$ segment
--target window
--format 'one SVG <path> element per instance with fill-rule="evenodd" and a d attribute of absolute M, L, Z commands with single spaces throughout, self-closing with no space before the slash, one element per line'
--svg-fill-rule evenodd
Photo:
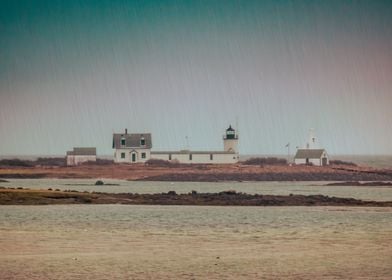
<path fill-rule="evenodd" d="M 144 137 L 140 139 L 140 144 L 141 146 L 145 146 L 145 141 Z"/>
<path fill-rule="evenodd" d="M 141 158 L 144 159 L 146 158 L 146 153 L 142 152 L 144 153 L 141 153 Z"/>
<path fill-rule="evenodd" d="M 213 154 L 210 154 L 210 160 L 213 160 Z"/>
<path fill-rule="evenodd" d="M 125 138 L 121 138 L 121 146 L 125 146 Z"/>
<path fill-rule="evenodd" d="M 169 154 L 169 160 L 172 160 L 172 154 Z"/>
<path fill-rule="evenodd" d="M 121 158 L 124 159 L 125 159 L 125 153 L 121 153 Z"/>
<path fill-rule="evenodd" d="M 189 154 L 189 160 L 192 160 L 192 154 Z"/>

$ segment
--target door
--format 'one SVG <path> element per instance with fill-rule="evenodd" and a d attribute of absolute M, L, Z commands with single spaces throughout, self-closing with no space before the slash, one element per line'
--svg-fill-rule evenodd
<path fill-rule="evenodd" d="M 327 159 L 328 158 L 324 157 L 322 159 L 322 166 L 326 166 L 327 164 Z"/>
<path fill-rule="evenodd" d="M 131 157 L 131 161 L 134 162 L 136 162 L 136 154 L 134 153 L 132 153 Z"/>

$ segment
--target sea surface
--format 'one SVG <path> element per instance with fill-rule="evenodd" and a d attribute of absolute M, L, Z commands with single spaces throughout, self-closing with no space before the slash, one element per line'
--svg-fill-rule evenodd
<path fill-rule="evenodd" d="M 293 194 L 314 195 L 319 194 L 331 196 L 380 201 L 392 201 L 392 187 L 382 186 L 361 187 L 355 186 L 322 186 L 330 182 L 240 182 L 160 182 L 132 181 L 109 179 L 102 179 L 107 184 L 119 184 L 115 186 L 94 186 L 96 180 L 92 179 L 7 179 L 9 183 L 0 183 L 0 186 L 7 187 L 20 187 L 34 189 L 52 189 L 86 191 L 90 192 L 127 193 L 159 193 L 171 191 L 175 191 L 178 193 L 188 193 L 194 190 L 198 192 L 208 193 L 212 193 L 230 190 L 252 194 L 256 194 L 286 195 Z"/>
<path fill-rule="evenodd" d="M 0 206 L 0 279 L 191 279 L 391 279 L 392 271 L 392 207 L 259 207 L 211 206 L 156 206 L 134 205 L 50 205 L 46 206 Z M 174 190 L 180 194 L 196 190 L 201 193 L 234 190 L 250 193 L 275 194 L 322 194 L 341 197 L 351 197 L 367 200 L 392 200 L 392 187 L 322 187 L 323 182 L 246 182 L 208 183 L 186 182 L 137 182 L 118 180 L 105 180 L 106 183 L 119 184 L 119 186 L 94 186 L 95 180 L 55 179 L 10 179 L 8 183 L 0 183 L 3 187 L 21 187 L 35 189 L 71 189 L 82 191 L 156 193 Z"/>
<path fill-rule="evenodd" d="M 389 279 L 392 274 L 392 208 L 338 207 L 251 207 L 169 206 L 103 205 L 56 205 L 52 206 L 0 206 L 0 279 L 233 279 Z"/>

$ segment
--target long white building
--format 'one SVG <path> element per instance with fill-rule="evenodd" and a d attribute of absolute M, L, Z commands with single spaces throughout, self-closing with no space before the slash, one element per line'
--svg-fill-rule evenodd
<path fill-rule="evenodd" d="M 220 164 L 235 163 L 239 161 L 238 144 L 238 135 L 234 129 L 230 125 L 223 138 L 223 151 L 192 151 L 188 150 L 170 151 L 151 151 L 152 146 L 151 133 L 136 133 L 128 134 L 127 130 L 121 134 L 113 134 L 113 148 L 115 149 L 114 160 L 117 163 L 143 163 L 150 159 L 158 159 L 190 164 Z"/>

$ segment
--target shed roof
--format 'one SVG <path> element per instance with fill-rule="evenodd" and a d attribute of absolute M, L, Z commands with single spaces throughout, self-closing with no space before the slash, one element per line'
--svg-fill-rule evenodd
<path fill-rule="evenodd" d="M 73 151 L 67 151 L 67 155 L 90 155 L 95 156 L 96 154 L 96 148 L 94 147 L 75 147 L 74 146 Z"/>
<path fill-rule="evenodd" d="M 317 158 L 317 159 L 321 158 L 323 154 L 325 151 L 325 149 L 298 149 L 296 154 L 295 157 L 297 159 L 304 159 L 308 158 L 312 159 L 313 158 Z"/>
<path fill-rule="evenodd" d="M 113 147 L 114 149 L 125 148 L 142 148 L 151 149 L 152 147 L 152 141 L 151 134 L 149 133 L 138 133 L 126 134 L 122 133 L 124 134 L 113 134 Z M 121 139 L 125 139 L 125 146 L 121 146 Z M 143 139 L 144 137 L 145 143 L 144 147 L 141 144 L 141 139 Z"/>

